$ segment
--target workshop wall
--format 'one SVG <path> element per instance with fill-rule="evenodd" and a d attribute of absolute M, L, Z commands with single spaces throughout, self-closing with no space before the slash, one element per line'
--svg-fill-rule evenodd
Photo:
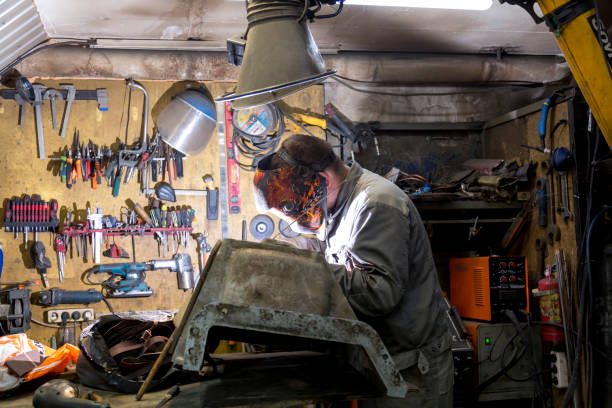
<path fill-rule="evenodd" d="M 37 81 L 32 77 L 31 82 L 40 83 L 50 88 L 59 88 L 60 83 L 73 83 L 78 90 L 104 88 L 109 91 L 108 112 L 98 111 L 96 101 L 75 101 L 72 106 L 67 135 L 63 140 L 58 134 L 64 107 L 64 102 L 57 102 L 58 130 L 52 130 L 49 104 L 47 100 L 43 104 L 42 110 L 47 160 L 38 159 L 33 107 L 27 104 L 24 127 L 18 126 L 19 108 L 13 100 L 0 100 L 0 170 L 3 176 L 0 186 L 0 198 L 5 199 L 24 194 L 38 194 L 45 200 L 56 199 L 60 207 L 60 220 L 62 224 L 68 208 L 73 211 L 73 223 L 86 220 L 86 209 L 101 207 L 104 214 L 118 217 L 135 203 L 147 206 L 147 198 L 139 193 L 138 177 L 134 176 L 129 184 L 122 184 L 118 197 L 113 197 L 105 181 L 95 190 L 81 179 L 69 190 L 57 175 L 59 161 L 50 161 L 49 157 L 59 157 L 64 148 L 72 146 L 74 129 L 79 129 L 81 142 L 93 141 L 96 145 L 117 147 L 118 143 L 127 139 L 130 146 L 142 137 L 143 97 L 140 91 L 133 91 L 128 112 L 129 88 L 124 80 L 45 79 Z M 147 298 L 109 299 L 115 311 L 177 309 L 191 296 L 177 288 L 176 274 L 165 270 L 147 272 L 146 283 L 154 289 L 154 295 Z M 1 282 L 35 280 L 41 277 L 34 268 L 28 250 L 34 239 L 33 233 L 29 234 L 27 248 L 22 234 L 16 240 L 13 233 L 3 232 L 0 236 L 4 251 L 4 268 Z M 212 174 L 216 188 L 220 186 L 218 133 L 214 132 L 205 150 L 196 156 L 184 158 L 185 176 L 182 180 L 172 180 L 174 188 L 204 190 L 203 175 Z M 47 272 L 51 286 L 71 290 L 85 290 L 89 288 L 82 280 L 84 272 L 94 266 L 90 255 L 88 263 L 77 256 L 74 246 L 68 248 L 64 282 L 59 284 L 57 260 L 52 233 L 39 233 L 38 240 L 44 244 L 52 266 Z M 138 81 L 147 89 L 150 99 L 148 134 L 152 136 L 157 117 L 174 95 L 187 87 L 198 83 L 158 81 Z M 221 238 L 221 215 L 217 221 L 207 221 L 204 197 L 177 196 L 177 203 L 168 203 L 168 207 L 189 206 L 196 210 L 194 233 L 208 232 L 208 242 L 212 245 Z M 229 238 L 241 239 L 242 220 L 249 222 L 257 213 L 253 203 L 250 173 L 240 171 L 242 213 L 228 216 Z M 304 110 L 321 113 L 323 109 L 323 86 L 313 86 L 286 99 L 286 105 Z M 162 257 L 152 236 L 137 237 L 135 241 L 136 262 L 144 262 Z M 47 344 L 58 330 L 33 324 L 28 336 Z M 235 84 L 223 82 L 199 83 L 206 86 L 213 97 L 229 92 Z M 199 268 L 196 239 L 191 239 L 188 250 L 181 248 L 177 252 L 190 254 L 194 268 Z M 114 239 L 109 238 L 109 243 L 117 243 L 131 255 L 131 241 L 128 236 Z M 32 315 L 35 320 L 45 321 L 44 308 L 32 306 Z M 107 307 L 102 303 L 91 305 L 97 313 L 108 313 Z M 102 263 L 114 263 L 120 261 L 102 257 Z M 43 286 L 33 286 L 32 291 L 44 290 Z M 166 259 L 174 255 L 166 252 Z M 3 207 L 1 219 L 5 219 Z"/>
<path fill-rule="evenodd" d="M 502 158 L 508 160 L 516 158 L 523 162 L 531 161 L 536 167 L 531 177 L 533 190 L 536 179 L 546 179 L 547 162 L 549 154 L 519 147 L 523 144 L 540 146 L 540 139 L 538 134 L 539 112 L 538 112 L 487 130 L 483 138 L 485 157 L 492 158 Z M 537 281 L 543 277 L 543 271 L 538 270 L 538 258 L 539 254 L 536 248 L 536 240 L 539 238 L 546 242 L 546 227 L 538 226 L 538 209 L 536 205 L 529 217 L 529 222 L 507 253 L 514 255 L 526 255 L 528 262 L 528 270 L 531 289 L 537 286 Z M 546 247 L 545 252 L 545 264 L 549 265 L 554 263 L 554 257 L 557 250 L 562 249 L 565 253 L 572 275 L 576 264 L 576 237 L 574 220 L 564 220 L 561 214 L 556 214 L 556 223 L 559 227 L 561 234 L 561 239 Z M 549 112 L 546 142 L 549 147 L 550 131 L 557 122 L 562 119 L 568 120 L 568 103 L 562 103 L 551 108 Z M 571 148 L 569 125 L 561 125 L 554 134 L 553 141 L 553 148 L 562 147 Z M 570 210 L 574 214 L 573 202 L 573 174 L 571 170 L 568 175 L 568 194 L 570 198 Z M 548 198 L 553 197 L 556 208 L 558 201 L 559 186 L 554 176 L 554 196 L 550 195 L 550 186 L 547 185 Z M 537 304 L 531 303 L 533 309 Z"/>
<path fill-rule="evenodd" d="M 324 80 L 326 101 L 333 104 L 352 122 L 379 121 L 385 123 L 419 123 L 476 122 L 485 121 L 543 98 L 554 90 L 547 87 L 481 87 L 483 81 L 497 81 L 505 83 L 556 83 L 568 78 L 569 69 L 562 59 L 556 56 L 504 56 L 501 60 L 492 55 L 458 55 L 366 53 L 351 52 L 330 55 L 324 53 L 324 60 L 328 69 L 337 69 L 339 82 L 333 79 Z M 25 76 L 84 78 L 143 78 L 168 81 L 214 79 L 218 81 L 234 82 L 238 79 L 239 67 L 228 64 L 224 39 L 219 50 L 207 52 L 103 49 L 84 49 L 80 47 L 59 47 L 40 51 L 15 66 Z"/>
<path fill-rule="evenodd" d="M 481 132 L 477 131 L 455 130 L 433 130 L 377 131 L 380 156 L 378 156 L 373 142 L 369 140 L 361 152 L 355 155 L 356 160 L 365 168 L 385 175 L 393 166 L 409 174 L 418 174 L 432 178 L 435 182 L 440 183 L 447 181 L 458 171 L 464 169 L 462 163 L 473 158 L 481 157 L 481 149 L 480 140 Z"/>

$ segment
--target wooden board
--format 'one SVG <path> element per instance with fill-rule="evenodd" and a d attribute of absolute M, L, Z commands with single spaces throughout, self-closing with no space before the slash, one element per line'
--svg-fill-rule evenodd
<path fill-rule="evenodd" d="M 278 408 L 290 406 L 301 406 L 317 402 L 340 401 L 379 397 L 381 392 L 354 369 L 347 364 L 342 364 L 338 359 L 327 356 L 309 356 L 304 358 L 280 357 L 243 363 L 227 362 L 224 373 L 216 378 L 207 378 L 198 383 L 180 385 L 180 392 L 164 406 L 169 407 L 197 407 Z M 123 407 L 131 408 L 156 406 L 164 397 L 166 391 L 155 391 L 146 393 L 140 401 L 135 401 L 135 396 L 93 389 L 79 385 L 80 394 L 85 395 L 91 391 L 100 396 L 114 408 Z M 24 391 L 3 400 L 2 405 L 5 408 L 31 407 L 34 391 Z M 410 391 L 414 392 L 416 387 L 412 386 Z"/>
<path fill-rule="evenodd" d="M 78 220 L 84 220 L 87 205 L 94 209 L 101 206 L 104 214 L 119 217 L 123 207 L 130 207 L 130 201 L 146 205 L 147 199 L 138 193 L 140 187 L 135 176 L 129 184 L 122 184 L 118 198 L 114 198 L 105 182 L 95 190 L 81 180 L 70 190 L 60 182 L 57 171 L 58 162 L 38 159 L 34 114 L 31 106 L 26 106 L 25 127 L 18 126 L 19 107 L 14 101 L 0 99 L 0 171 L 3 176 L 0 186 L 0 199 L 27 194 L 40 194 L 43 200 L 56 199 L 62 208 L 61 217 L 69 208 L 76 212 Z M 42 111 L 47 157 L 58 157 L 63 148 L 71 145 L 75 128 L 79 129 L 82 143 L 91 140 L 98 145 L 114 145 L 125 139 L 127 126 L 128 142 L 132 144 L 141 137 L 143 98 L 141 91 L 132 92 L 131 109 L 127 112 L 129 89 L 123 80 L 31 80 L 35 83 L 40 83 L 50 88 L 59 88 L 60 83 L 72 83 L 79 89 L 107 88 L 109 93 L 108 112 L 99 112 L 95 101 L 75 101 L 72 106 L 68 130 L 65 140 L 58 135 L 65 103 L 57 102 L 58 130 L 52 130 L 49 103 L 44 101 Z M 115 311 L 177 309 L 191 296 L 177 288 L 176 275 L 166 270 L 148 272 L 146 281 L 156 294 L 149 298 L 110 299 Z M 204 189 L 203 176 L 209 174 L 213 176 L 216 187 L 220 184 L 218 134 L 214 133 L 206 149 L 198 155 L 185 159 L 185 177 L 172 183 L 177 189 Z M 0 241 L 4 246 L 4 266 L 1 281 L 39 280 L 40 276 L 34 268 L 21 235 L 17 241 L 12 233 L 0 232 Z M 59 285 L 56 253 L 53 248 L 53 236 L 49 233 L 40 233 L 38 239 L 45 245 L 52 267 L 47 271 L 51 286 L 71 290 L 85 290 L 90 288 L 82 282 L 82 274 L 93 266 L 91 258 L 86 262 L 68 253 L 63 284 Z M 174 95 L 186 88 L 187 82 L 138 81 L 147 89 L 150 99 L 150 111 L 148 134 L 152 135 L 157 117 Z M 229 216 L 229 237 L 240 239 L 243 219 L 249 222 L 257 213 L 253 202 L 251 174 L 241 170 L 240 178 L 242 205 L 242 213 Z M 221 217 L 215 221 L 206 221 L 205 198 L 180 196 L 175 204 L 190 206 L 197 211 L 193 233 L 208 232 L 208 241 L 212 246 L 221 236 Z M 289 106 L 314 112 L 323 113 L 323 86 L 314 86 L 288 98 L 286 102 Z M 159 258 L 157 244 L 153 237 L 135 237 L 136 261 L 143 262 Z M 58 330 L 33 324 L 28 336 L 47 344 Z M 214 97 L 232 90 L 234 83 L 207 82 L 203 83 Z M 194 268 L 198 267 L 197 242 L 192 239 L 186 253 L 190 253 Z M 131 254 L 131 239 L 124 237 L 113 240 Z M 44 308 L 32 306 L 33 318 L 44 321 Z M 103 303 L 92 305 L 97 313 L 108 311 Z M 113 263 L 118 261 L 102 257 L 102 263 Z M 43 290 L 42 286 L 36 286 L 33 291 Z M 30 233 L 29 246 L 34 238 Z M 4 219 L 4 207 L 0 216 Z"/>

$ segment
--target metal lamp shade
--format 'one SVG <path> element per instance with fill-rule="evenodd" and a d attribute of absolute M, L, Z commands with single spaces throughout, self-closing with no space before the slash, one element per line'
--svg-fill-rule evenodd
<path fill-rule="evenodd" d="M 246 40 L 245 53 L 243 58 L 236 91 L 216 99 L 216 101 L 232 101 L 233 108 L 239 109 L 271 103 L 321 81 L 337 72 L 327 71 L 317 46 L 304 19 L 300 23 L 298 20 L 303 11 L 303 1 L 289 1 L 285 4 L 278 6 L 279 2 L 261 1 L 249 1 L 248 10 L 249 27 Z"/>
<path fill-rule="evenodd" d="M 215 104 L 203 88 L 199 89 L 188 89 L 178 94 L 159 115 L 157 122 L 157 127 L 163 140 L 172 147 L 188 156 L 196 155 L 206 147 L 216 127 L 216 113 Z"/>

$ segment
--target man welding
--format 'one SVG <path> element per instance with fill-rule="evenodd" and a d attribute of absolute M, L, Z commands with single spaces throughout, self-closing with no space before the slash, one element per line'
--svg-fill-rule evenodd
<path fill-rule="evenodd" d="M 333 274 L 359 319 L 371 325 L 381 337 L 406 381 L 417 386 L 420 391 L 408 394 L 405 399 L 383 399 L 362 401 L 361 407 L 452 407 L 453 365 L 445 307 L 426 230 L 414 205 L 404 192 L 391 182 L 361 167 L 355 162 L 350 168 L 336 156 L 328 143 L 318 138 L 302 135 L 293 135 L 285 140 L 278 151 L 265 157 L 259 162 L 254 178 L 256 204 L 260 212 L 270 211 L 289 222 L 293 230 L 315 235 L 319 240 L 309 240 L 303 249 L 318 250 L 324 253 L 332 268 Z"/>

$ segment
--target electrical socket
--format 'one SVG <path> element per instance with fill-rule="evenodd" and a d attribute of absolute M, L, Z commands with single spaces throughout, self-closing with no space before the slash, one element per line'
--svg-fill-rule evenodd
<path fill-rule="evenodd" d="M 566 353 L 562 352 L 550 351 L 551 370 L 551 374 L 553 386 L 557 388 L 568 388 L 568 372 L 567 359 L 565 354 Z"/>
<path fill-rule="evenodd" d="M 76 311 L 80 313 L 80 318 L 76 320 L 78 322 L 89 321 L 93 321 L 95 316 L 93 308 L 71 308 L 67 309 L 51 309 L 46 312 L 47 320 L 48 323 L 56 323 L 63 324 L 61 316 L 63 312 L 67 312 L 70 316 L 67 322 L 73 322 L 75 321 L 72 317 L 72 313 Z"/>

